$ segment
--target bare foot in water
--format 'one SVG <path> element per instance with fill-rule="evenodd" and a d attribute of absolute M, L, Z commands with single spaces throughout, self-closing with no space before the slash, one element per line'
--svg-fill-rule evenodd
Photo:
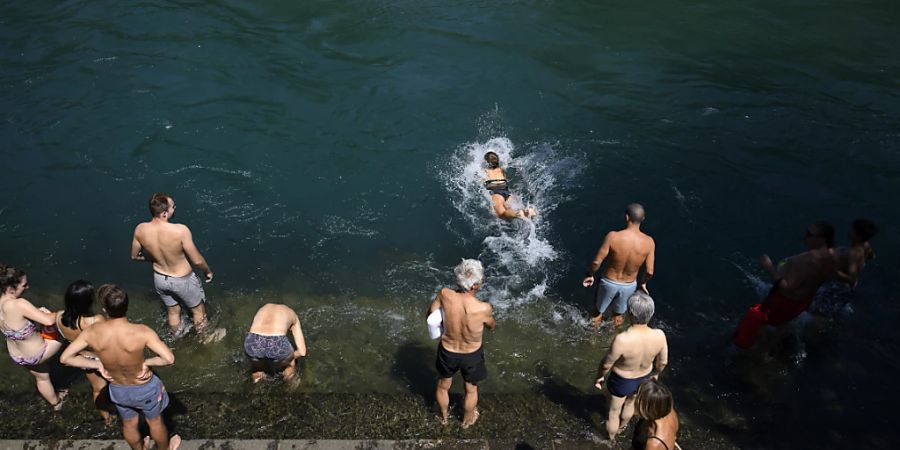
<path fill-rule="evenodd" d="M 145 450 L 149 450 L 150 448 L 150 436 L 145 436 L 143 439 L 142 443 L 143 447 L 141 447 Z"/>
<path fill-rule="evenodd" d="M 531 218 L 535 216 L 536 216 L 537 213 L 535 208 L 533 207 L 529 207 L 525 209 L 525 216 Z"/>
<path fill-rule="evenodd" d="M 181 436 L 177 434 L 170 436 L 169 449 L 170 450 L 177 450 L 179 447 L 182 441 Z"/>
<path fill-rule="evenodd" d="M 217 328 L 215 329 L 201 332 L 199 338 L 200 343 L 206 345 L 206 344 L 215 343 L 221 341 L 225 337 L 227 333 L 225 328 Z"/>
<path fill-rule="evenodd" d="M 603 319 L 602 315 L 598 315 L 596 316 L 591 318 L 590 321 L 591 324 L 595 330 L 599 329 L 603 321 Z"/>
<path fill-rule="evenodd" d="M 479 418 L 480 414 L 477 408 L 475 408 L 472 415 L 472 420 L 469 422 L 465 422 L 465 420 L 461 426 L 462 429 L 466 429 L 474 425 Z"/>
<path fill-rule="evenodd" d="M 256 384 L 266 379 L 266 373 L 261 371 L 260 372 L 256 372 L 252 373 L 251 377 L 252 383 Z"/>

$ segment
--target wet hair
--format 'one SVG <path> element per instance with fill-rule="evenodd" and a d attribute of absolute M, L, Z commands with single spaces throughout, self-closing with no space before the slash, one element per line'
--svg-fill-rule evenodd
<path fill-rule="evenodd" d="M 483 282 L 483 267 L 480 261 L 472 259 L 463 259 L 461 263 L 455 267 L 454 272 L 456 276 L 457 284 L 465 291 L 470 291 L 474 285 Z"/>
<path fill-rule="evenodd" d="M 172 198 L 168 194 L 160 192 L 153 194 L 149 201 L 149 209 L 152 217 L 158 217 L 169 208 L 169 200 Z"/>
<path fill-rule="evenodd" d="M 5 293 L 10 288 L 16 289 L 26 274 L 21 270 L 6 264 L 0 263 L 0 294 Z"/>
<path fill-rule="evenodd" d="M 489 168 L 494 169 L 499 168 L 500 162 L 499 156 L 494 152 L 487 152 L 484 156 L 485 161 L 488 163 Z"/>
<path fill-rule="evenodd" d="M 645 216 L 645 211 L 642 205 L 637 203 L 633 203 L 626 206 L 626 214 L 628 218 L 632 223 L 639 224 L 644 220 Z"/>
<path fill-rule="evenodd" d="M 627 305 L 628 311 L 631 317 L 631 322 L 634 324 L 647 324 L 655 313 L 655 305 L 653 299 L 646 293 L 639 291 L 633 294 L 628 298 Z"/>
<path fill-rule="evenodd" d="M 60 322 L 68 328 L 79 329 L 78 320 L 81 317 L 88 317 L 93 316 L 94 288 L 90 282 L 85 280 L 78 280 L 71 283 L 66 290 L 64 298 L 65 304 L 65 309 Z"/>
<path fill-rule="evenodd" d="M 878 230 L 877 226 L 869 219 L 857 219 L 852 222 L 852 228 L 855 234 L 860 238 L 862 242 L 866 242 L 877 234 Z"/>
<path fill-rule="evenodd" d="M 125 317 L 128 307 L 128 296 L 125 290 L 114 284 L 102 284 L 97 290 L 98 297 L 103 307 L 110 318 L 116 318 Z"/>
<path fill-rule="evenodd" d="M 810 228 L 816 230 L 816 232 L 810 235 L 821 238 L 825 241 L 827 247 L 830 248 L 834 247 L 835 243 L 835 230 L 832 224 L 824 220 L 820 220 L 813 223 Z"/>
<path fill-rule="evenodd" d="M 651 378 L 641 383 L 636 394 L 635 405 L 635 412 L 643 419 L 650 421 L 654 421 L 662 418 L 668 415 L 674 409 L 674 401 L 670 390 L 663 384 L 657 380 Z"/>

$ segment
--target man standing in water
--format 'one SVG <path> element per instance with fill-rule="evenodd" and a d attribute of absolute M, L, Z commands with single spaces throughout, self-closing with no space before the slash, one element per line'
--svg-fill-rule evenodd
<path fill-rule="evenodd" d="M 138 426 L 139 414 L 143 414 L 150 430 L 150 435 L 160 449 L 175 450 L 182 440 L 177 434 L 170 439 L 160 413 L 168 406 L 169 398 L 161 380 L 151 371 L 151 367 L 172 365 L 175 360 L 174 355 L 153 330 L 144 325 L 130 323 L 126 316 L 128 305 L 127 292 L 115 285 L 108 284 L 98 287 L 98 294 L 101 304 L 110 319 L 85 328 L 60 356 L 60 362 L 74 367 L 97 370 L 103 377 L 110 381 L 109 388 L 110 399 L 114 403 L 122 421 L 123 436 L 133 450 L 144 450 L 147 442 L 142 442 Z M 79 352 L 91 348 L 100 360 L 80 357 Z M 145 360 L 145 348 L 158 355 Z"/>
<path fill-rule="evenodd" d="M 645 217 L 644 207 L 634 202 L 626 207 L 625 218 L 626 226 L 623 230 L 608 232 L 582 283 L 585 288 L 594 285 L 594 274 L 609 256 L 608 263 L 596 291 L 596 304 L 599 314 L 591 319 L 596 328 L 602 323 L 604 311 L 612 304 L 615 326 L 621 325 L 626 308 L 626 299 L 635 291 L 638 284 L 644 292 L 648 292 L 646 284 L 653 275 L 655 259 L 655 241 L 639 229 Z M 637 278 L 641 266 L 645 267 L 641 282 L 637 283 Z"/>
<path fill-rule="evenodd" d="M 426 316 L 439 309 L 443 308 L 443 334 L 437 349 L 436 366 L 439 377 L 436 389 L 436 398 L 440 411 L 442 424 L 448 424 L 449 392 L 453 376 L 457 371 L 461 371 L 465 386 L 464 414 L 462 428 L 466 429 L 478 421 L 479 413 L 477 409 L 478 393 L 477 384 L 487 378 L 482 340 L 485 326 L 494 331 L 496 322 L 492 315 L 492 306 L 476 298 L 475 293 L 483 285 L 483 268 L 480 260 L 464 259 L 454 270 L 459 290 L 455 291 L 448 288 L 442 288 L 431 305 Z"/>
<path fill-rule="evenodd" d="M 257 312 L 244 342 L 245 353 L 251 360 L 252 382 L 257 383 L 265 378 L 267 370 L 281 370 L 283 379 L 293 387 L 297 386 L 299 380 L 296 376 L 296 358 L 305 357 L 307 350 L 298 315 L 289 307 L 284 304 L 264 304 Z M 292 333 L 296 349 L 292 345 L 287 336 L 288 330 Z"/>
<path fill-rule="evenodd" d="M 137 261 L 152 260 L 154 275 L 154 284 L 167 309 L 167 321 L 175 336 L 183 333 L 180 302 L 190 309 L 195 329 L 203 336 L 207 330 L 207 318 L 204 305 L 205 294 L 199 279 L 193 271 L 191 263 L 205 273 L 207 284 L 213 280 L 213 273 L 207 263 L 194 244 L 191 232 L 186 225 L 169 223 L 175 212 L 175 203 L 171 196 L 164 193 L 156 193 L 150 198 L 149 207 L 152 216 L 151 221 L 139 224 L 135 229 L 131 249 L 131 259 Z"/>
<path fill-rule="evenodd" d="M 778 326 L 786 324 L 798 316 L 810 306 L 817 291 L 827 281 L 833 279 L 850 284 L 854 280 L 839 270 L 839 262 L 833 248 L 835 234 L 834 227 L 826 221 L 818 221 L 808 227 L 804 239 L 808 251 L 788 258 L 777 270 L 768 255 L 761 255 L 759 264 L 773 277 L 773 286 L 765 300 L 751 308 L 739 325 L 734 335 L 734 344 L 741 348 L 748 348 L 752 346 L 763 324 Z"/>
<path fill-rule="evenodd" d="M 610 395 L 608 419 L 606 428 L 611 440 L 626 427 L 633 415 L 635 395 L 641 383 L 651 377 L 656 379 L 667 365 L 668 359 L 667 340 L 663 330 L 649 328 L 648 323 L 655 311 L 654 300 L 644 292 L 635 292 L 626 300 L 630 324 L 628 329 L 615 337 L 610 348 L 599 369 L 595 387 L 602 390 L 604 383 Z"/>

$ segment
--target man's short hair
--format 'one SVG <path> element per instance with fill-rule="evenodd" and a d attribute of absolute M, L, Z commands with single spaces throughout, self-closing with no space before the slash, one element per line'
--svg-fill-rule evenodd
<path fill-rule="evenodd" d="M 149 209 L 152 217 L 158 217 L 169 208 L 169 201 L 171 198 L 168 194 L 160 192 L 153 194 L 149 201 Z"/>
<path fill-rule="evenodd" d="M 644 209 L 642 205 L 637 203 L 633 203 L 626 206 L 626 214 L 628 218 L 632 223 L 639 224 L 643 221 L 645 217 L 645 213 Z"/>
<path fill-rule="evenodd" d="M 454 272 L 456 276 L 457 283 L 462 290 L 466 291 L 470 291 L 474 285 L 482 282 L 484 277 L 482 264 L 480 261 L 473 259 L 463 259 L 461 263 L 455 267 Z"/>
<path fill-rule="evenodd" d="M 835 228 L 830 222 L 823 220 L 815 221 L 810 227 L 816 231 L 811 235 L 821 238 L 825 241 L 827 248 L 833 248 L 835 244 Z"/>
<path fill-rule="evenodd" d="M 627 307 L 633 324 L 647 324 L 655 313 L 655 305 L 653 299 L 647 294 L 641 291 L 637 291 L 628 298 Z"/>
<path fill-rule="evenodd" d="M 125 290 L 114 284 L 103 284 L 96 290 L 102 306 L 110 318 L 116 318 L 125 317 L 128 307 L 128 296 Z"/>
<path fill-rule="evenodd" d="M 852 227 L 856 235 L 864 242 L 866 242 L 877 234 L 878 230 L 877 226 L 869 219 L 857 219 L 852 222 Z"/>

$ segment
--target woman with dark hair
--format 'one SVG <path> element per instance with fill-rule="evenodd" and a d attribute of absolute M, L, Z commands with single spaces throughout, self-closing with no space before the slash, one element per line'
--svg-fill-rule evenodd
<path fill-rule="evenodd" d="M 56 325 L 61 339 L 68 343 L 76 339 L 83 330 L 94 324 L 106 320 L 102 314 L 93 314 L 94 294 L 94 288 L 90 282 L 83 280 L 77 280 L 69 285 L 65 293 L 65 309 L 57 312 L 57 318 Z M 92 395 L 95 405 L 100 392 L 107 386 L 107 381 L 95 370 L 86 370 L 85 375 L 92 388 Z M 95 355 L 88 351 L 81 351 L 78 356 L 91 359 L 98 359 Z M 110 412 L 100 409 L 99 413 L 107 423 L 111 420 Z"/>
<path fill-rule="evenodd" d="M 655 379 L 649 379 L 640 385 L 635 402 L 635 411 L 640 419 L 636 427 L 632 442 L 632 449 L 649 450 L 673 450 L 677 448 L 676 439 L 679 426 L 678 416 L 674 408 L 674 404 L 671 392 L 665 385 Z"/>
<path fill-rule="evenodd" d="M 17 364 L 25 368 L 34 377 L 39 394 L 58 412 L 61 408 L 68 392 L 64 391 L 57 393 L 51 381 L 45 362 L 61 348 L 61 343 L 49 336 L 45 337 L 40 326 L 53 327 L 56 318 L 55 314 L 43 307 L 38 308 L 21 296 L 28 287 L 27 276 L 22 270 L 0 263 L 0 330 L 6 339 L 10 358 Z"/>
<path fill-rule="evenodd" d="M 532 217 L 537 213 L 533 207 L 518 209 L 513 208 L 507 205 L 507 201 L 511 195 L 509 188 L 508 181 L 503 170 L 500 166 L 500 160 L 498 155 L 494 152 L 488 152 L 483 156 L 488 166 L 485 170 L 485 177 L 484 186 L 489 191 L 495 214 L 500 218 L 507 220 L 511 220 L 517 218 L 523 219 Z"/>

